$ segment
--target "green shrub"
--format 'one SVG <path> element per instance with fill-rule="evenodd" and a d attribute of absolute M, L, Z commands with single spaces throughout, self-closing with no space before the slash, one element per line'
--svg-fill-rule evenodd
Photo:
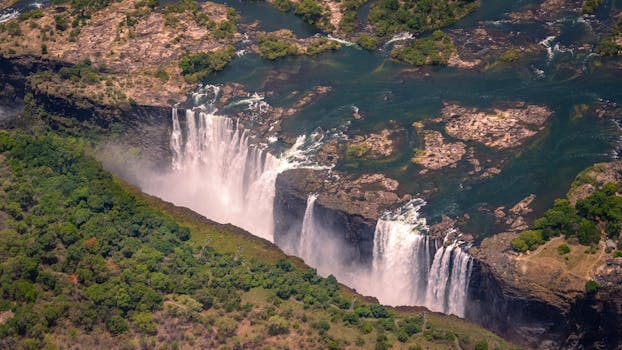
<path fill-rule="evenodd" d="M 163 82 L 167 82 L 170 78 L 168 73 L 166 71 L 162 70 L 157 70 L 154 74 L 155 77 L 163 81 Z"/>
<path fill-rule="evenodd" d="M 121 316 L 115 315 L 111 317 L 105 322 L 107 330 L 114 335 L 118 335 L 127 332 L 129 328 L 127 322 Z"/>
<path fill-rule="evenodd" d="M 146 312 L 141 312 L 133 315 L 132 318 L 133 324 L 140 333 L 150 334 L 152 335 L 157 334 L 157 327 L 153 319 L 153 314 Z"/>
<path fill-rule="evenodd" d="M 301 0 L 294 4 L 294 10 L 295 14 L 300 16 L 305 21 L 311 24 L 317 24 L 322 17 L 323 12 L 322 8 L 317 0 Z"/>
<path fill-rule="evenodd" d="M 622 251 L 618 250 L 619 251 L 615 251 L 613 255 L 614 258 L 617 258 L 622 257 Z"/>
<path fill-rule="evenodd" d="M 437 30 L 430 36 L 416 40 L 408 46 L 403 48 L 396 48 L 391 51 L 391 57 L 397 60 L 413 65 L 421 66 L 424 65 L 447 65 L 450 57 L 456 50 L 451 38 L 446 34 L 441 31 Z"/>
<path fill-rule="evenodd" d="M 306 49 L 305 53 L 310 56 L 319 54 L 320 53 L 331 50 L 338 50 L 342 46 L 337 42 L 323 37 L 318 40 L 311 43 Z"/>
<path fill-rule="evenodd" d="M 379 39 L 373 36 L 364 34 L 365 35 L 362 35 L 358 38 L 357 39 L 356 43 L 364 49 L 369 51 L 373 51 L 377 50 L 379 46 Z"/>
<path fill-rule="evenodd" d="M 367 154 L 370 150 L 372 148 L 368 145 L 364 144 L 361 144 L 357 145 L 349 145 L 346 150 L 346 153 L 347 157 L 352 158 L 361 158 Z"/>
<path fill-rule="evenodd" d="M 292 8 L 292 4 L 290 0 L 275 0 L 273 4 L 279 10 L 283 12 L 287 12 L 288 11 Z"/>
<path fill-rule="evenodd" d="M 29 19 L 34 18 L 34 19 L 38 18 L 42 18 L 44 15 L 43 11 L 40 9 L 33 9 L 33 10 L 26 12 L 20 14 L 18 18 L 23 21 Z"/>
<path fill-rule="evenodd" d="M 513 249 L 519 252 L 525 252 L 529 250 L 534 250 L 540 245 L 544 244 L 544 240 L 542 236 L 542 230 L 527 230 L 522 232 L 510 242 L 513 248 Z"/>
<path fill-rule="evenodd" d="M 181 56 L 179 63 L 184 78 L 189 82 L 197 82 L 203 80 L 211 73 L 223 70 L 228 63 L 232 60 L 235 55 L 235 50 L 233 46 L 230 46 L 226 49 L 217 51 L 194 54 L 186 53 Z"/>
<path fill-rule="evenodd" d="M 43 55 L 48 54 L 48 49 L 46 44 L 42 44 L 41 47 L 41 54 Z"/>
<path fill-rule="evenodd" d="M 267 327 L 267 331 L 269 335 L 274 336 L 283 334 L 287 334 L 289 331 L 289 325 L 287 321 L 283 317 L 279 316 L 272 316 L 268 321 Z"/>
<path fill-rule="evenodd" d="M 511 62 L 515 61 L 519 59 L 521 55 L 521 51 L 517 49 L 509 49 L 501 54 L 499 57 L 499 61 L 509 63 L 507 62 Z"/>
<path fill-rule="evenodd" d="M 600 287 L 598 283 L 592 280 L 588 280 L 585 285 L 585 289 L 587 293 L 595 293 L 599 288 Z"/>
<path fill-rule="evenodd" d="M 599 55 L 604 56 L 618 56 L 622 55 L 622 47 L 615 42 L 613 38 L 609 37 L 604 39 L 599 42 L 595 50 Z"/>
<path fill-rule="evenodd" d="M 601 6 L 602 2 L 602 0 L 585 0 L 582 7 L 582 13 L 585 14 L 593 14 L 596 10 L 597 8 Z"/>
<path fill-rule="evenodd" d="M 569 253 L 570 251 L 570 249 L 568 245 L 566 244 L 562 244 L 558 246 L 557 249 L 559 255 L 564 255 Z"/>
<path fill-rule="evenodd" d="M 373 25 L 377 33 L 381 36 L 389 35 L 404 31 L 413 32 L 419 32 L 428 31 L 444 27 L 454 23 L 458 20 L 475 9 L 479 3 L 472 0 L 456 0 L 458 1 L 440 0 L 400 1 L 396 0 L 379 0 L 371 6 L 368 18 L 370 23 Z"/>
<path fill-rule="evenodd" d="M 296 55 L 298 52 L 298 48 L 293 44 L 285 40 L 281 39 L 277 36 L 273 34 L 269 34 L 267 35 L 260 35 L 258 39 L 258 44 L 259 52 L 261 57 L 266 59 L 273 60 L 290 55 Z"/>
<path fill-rule="evenodd" d="M 478 342 L 475 346 L 474 350 L 488 350 L 489 348 L 488 342 L 484 340 Z"/>

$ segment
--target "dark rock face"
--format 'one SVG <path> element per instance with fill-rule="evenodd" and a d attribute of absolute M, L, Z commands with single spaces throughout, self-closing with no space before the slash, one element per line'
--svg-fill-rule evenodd
<path fill-rule="evenodd" d="M 373 243 L 376 220 L 349 213 L 342 210 L 337 210 L 325 207 L 319 200 L 315 205 L 315 215 L 316 223 L 322 230 L 331 234 L 331 238 L 341 243 L 342 251 L 341 259 L 345 264 L 366 265 L 371 264 L 373 253 Z M 274 210 L 275 233 L 274 238 L 277 245 L 282 247 L 297 243 L 302 227 L 307 201 L 307 192 L 295 185 L 297 177 L 308 170 L 298 169 L 284 172 L 277 177 Z"/>
<path fill-rule="evenodd" d="M 555 305 L 532 295 L 529 290 L 516 289 L 494 274 L 491 268 L 479 260 L 475 259 L 469 287 L 469 301 L 466 312 L 466 318 L 480 324 L 507 339 L 530 348 L 545 349 L 622 349 L 622 291 L 619 285 L 615 288 L 602 288 L 595 294 L 588 294 L 576 300 L 568 300 L 567 305 Z"/>

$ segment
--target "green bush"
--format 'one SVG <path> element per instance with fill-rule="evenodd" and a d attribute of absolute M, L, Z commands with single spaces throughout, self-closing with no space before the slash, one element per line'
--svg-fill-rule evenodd
<path fill-rule="evenodd" d="M 23 21 L 29 19 L 34 18 L 34 19 L 38 18 L 42 18 L 44 15 L 43 11 L 40 9 L 33 9 L 33 10 L 26 12 L 20 14 L 18 18 Z"/>
<path fill-rule="evenodd" d="M 107 330 L 114 335 L 118 335 L 127 332 L 129 328 L 127 322 L 121 316 L 115 315 L 111 317 L 105 322 Z"/>
<path fill-rule="evenodd" d="M 595 293 L 600 287 L 598 283 L 592 280 L 588 280 L 585 285 L 585 289 L 587 293 Z"/>
<path fill-rule="evenodd" d="M 229 46 L 227 49 L 210 52 L 207 52 L 195 54 L 186 53 L 181 56 L 179 63 L 183 75 L 186 81 L 191 82 L 197 82 L 202 80 L 212 73 L 223 70 L 226 66 L 235 56 L 235 50 L 233 46 Z"/>
<path fill-rule="evenodd" d="M 261 57 L 266 59 L 273 60 L 290 55 L 296 55 L 298 52 L 298 48 L 293 44 L 285 40 L 281 39 L 277 36 L 273 34 L 269 34 L 267 35 L 260 35 L 258 39 L 258 44 L 259 52 Z"/>
<path fill-rule="evenodd" d="M 381 36 L 389 35 L 404 31 L 414 32 L 418 32 L 428 31 L 444 27 L 454 23 L 461 18 L 475 9 L 479 3 L 472 0 L 459 0 L 455 1 L 443 0 L 429 0 L 409 1 L 387 0 L 379 0 L 372 5 L 368 17 L 370 23 L 372 23 L 377 33 Z"/>
<path fill-rule="evenodd" d="M 562 244 L 558 246 L 557 249 L 559 255 L 564 255 L 569 253 L 570 251 L 570 249 L 568 245 L 566 244 Z"/>
<path fill-rule="evenodd" d="M 311 43 L 306 49 L 305 53 L 310 56 L 319 54 L 320 53 L 331 50 L 337 50 L 341 48 L 341 45 L 337 42 L 323 37 L 318 40 Z"/>
<path fill-rule="evenodd" d="M 596 10 L 596 9 L 602 5 L 602 0 L 585 0 L 582 7 L 582 13 L 585 14 L 593 14 Z"/>
<path fill-rule="evenodd" d="M 289 0 L 275 0 L 273 4 L 279 10 L 283 12 L 285 12 L 289 11 L 292 7 L 292 2 Z"/>
<path fill-rule="evenodd" d="M 373 51 L 377 50 L 379 46 L 379 42 L 378 38 L 375 37 L 370 35 L 364 35 L 366 34 L 362 35 L 357 39 L 356 43 L 364 49 L 369 51 Z"/>
<path fill-rule="evenodd" d="M 524 252 L 536 249 L 539 245 L 544 244 L 545 240 L 543 239 L 541 230 L 527 230 L 522 232 L 510 242 L 513 248 L 513 249 L 519 252 Z"/>
<path fill-rule="evenodd" d="M 489 348 L 488 342 L 484 340 L 478 342 L 475 346 L 474 350 L 488 350 Z"/>
<path fill-rule="evenodd" d="M 515 61 L 519 59 L 521 55 L 521 51 L 517 49 L 509 49 L 501 54 L 499 57 L 499 61 L 509 63 L 507 62 L 511 62 Z"/>
<path fill-rule="evenodd" d="M 371 148 L 367 145 L 365 144 L 361 144 L 359 145 L 349 145 L 346 150 L 346 156 L 350 158 L 360 158 L 364 156 L 369 152 Z"/>
<path fill-rule="evenodd" d="M 311 24 L 317 24 L 322 17 L 323 12 L 322 8 L 317 0 L 301 0 L 294 4 L 294 10 L 295 14 L 300 16 L 303 20 Z"/>
<path fill-rule="evenodd" d="M 413 65 L 421 66 L 424 65 L 447 65 L 450 57 L 456 50 L 451 38 L 446 34 L 438 30 L 430 36 L 416 40 L 408 46 L 403 48 L 396 48 L 391 51 L 391 57 L 397 60 Z"/>
<path fill-rule="evenodd" d="M 267 331 L 269 335 L 274 336 L 283 334 L 287 334 L 289 331 L 289 325 L 287 321 L 283 317 L 279 316 L 272 316 L 268 321 L 267 327 Z"/>
<path fill-rule="evenodd" d="M 599 55 L 604 56 L 618 56 L 622 55 L 622 47 L 615 42 L 613 38 L 609 37 L 604 39 L 599 42 L 595 50 Z"/>
<path fill-rule="evenodd" d="M 170 78 L 168 73 L 166 71 L 162 70 L 157 70 L 154 74 L 155 77 L 163 81 L 163 82 L 167 82 Z"/>

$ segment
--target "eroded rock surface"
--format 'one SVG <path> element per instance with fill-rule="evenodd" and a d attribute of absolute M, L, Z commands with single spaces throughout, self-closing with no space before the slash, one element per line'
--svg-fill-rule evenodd
<path fill-rule="evenodd" d="M 424 131 L 424 150 L 418 150 L 412 160 L 413 163 L 418 164 L 427 169 L 436 170 L 449 166 L 455 167 L 457 162 L 460 161 L 466 152 L 466 145 L 461 142 L 457 142 L 453 143 L 449 142 L 446 143 L 441 133 L 437 131 Z"/>
<path fill-rule="evenodd" d="M 546 121 L 553 114 L 548 107 L 528 104 L 523 102 L 518 102 L 503 106 L 499 106 L 486 110 L 464 107 L 457 104 L 445 104 L 441 112 L 441 119 L 446 122 L 445 130 L 449 136 L 465 141 L 475 141 L 492 148 L 501 149 L 513 148 L 521 145 L 528 139 L 544 129 Z"/>

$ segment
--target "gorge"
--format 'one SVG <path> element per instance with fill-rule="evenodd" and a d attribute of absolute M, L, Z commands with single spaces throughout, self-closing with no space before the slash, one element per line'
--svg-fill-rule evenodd
<path fill-rule="evenodd" d="M 215 103 L 219 96 L 219 88 L 211 85 L 205 89 L 211 98 L 199 107 L 186 110 L 185 117 L 180 121 L 177 108 L 172 109 L 172 129 L 170 140 L 172 154 L 170 171 L 152 176 L 142 173 L 141 186 L 145 191 L 181 206 L 186 206 L 214 221 L 233 224 L 271 242 L 277 242 L 284 251 L 300 257 L 324 276 L 333 275 L 346 284 L 367 295 L 375 296 L 381 303 L 398 306 L 425 306 L 433 311 L 464 316 L 470 272 L 471 258 L 461 247 L 465 243 L 460 241 L 446 241 L 428 237 L 426 219 L 420 218 L 419 209 L 426 203 L 421 200 L 414 200 L 399 208 L 397 213 L 388 212 L 376 221 L 372 256 L 359 257 L 359 261 L 346 261 L 343 254 L 351 248 L 341 237 L 359 234 L 329 222 L 327 226 L 323 225 L 326 219 L 315 215 L 316 195 L 309 194 L 303 216 L 298 224 L 300 231 L 290 236 L 288 241 L 275 237 L 274 208 L 277 176 L 283 171 L 296 168 L 322 168 L 312 162 L 313 152 L 317 150 L 318 144 L 305 143 L 306 136 L 300 136 L 294 145 L 276 157 L 259 145 L 252 143 L 249 130 L 241 130 L 230 117 L 219 115 Z M 363 261 L 373 261 L 370 267 Z"/>

